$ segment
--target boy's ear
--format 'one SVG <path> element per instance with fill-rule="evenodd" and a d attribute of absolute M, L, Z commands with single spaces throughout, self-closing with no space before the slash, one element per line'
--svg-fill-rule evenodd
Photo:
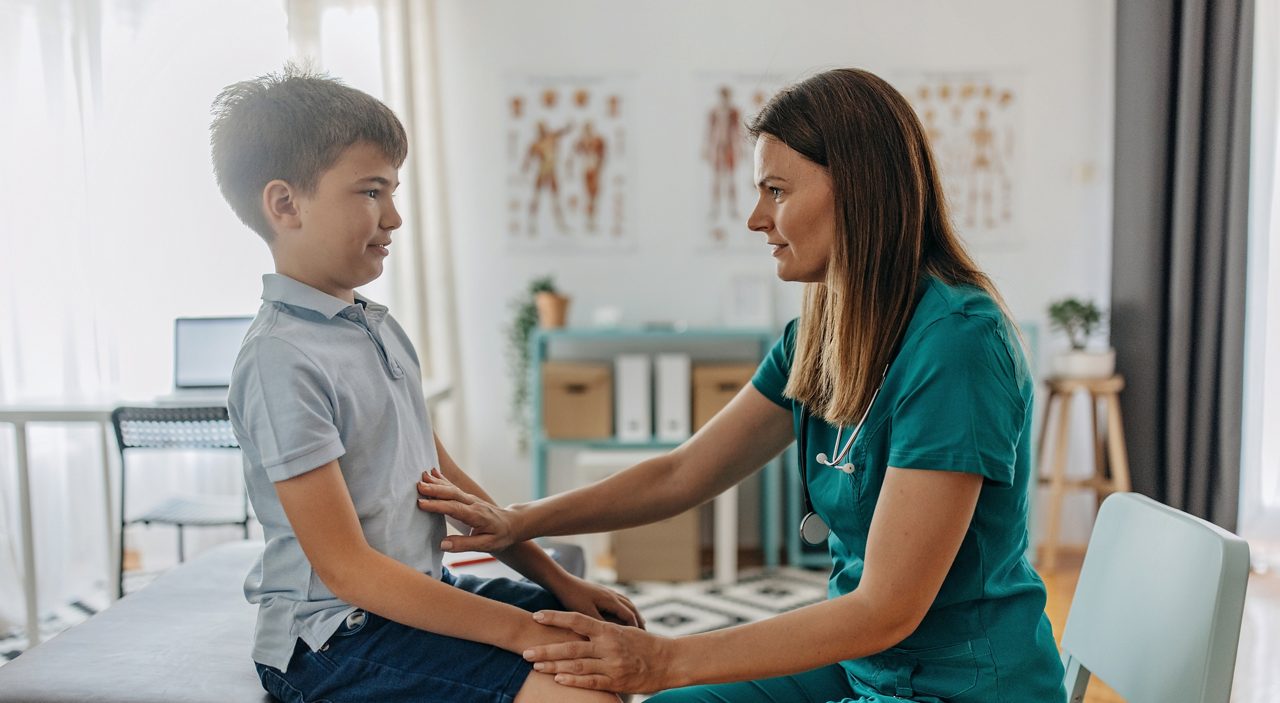
<path fill-rule="evenodd" d="M 283 180 L 278 179 L 270 181 L 264 188 L 262 195 L 262 203 L 268 223 L 276 231 L 282 230 L 295 229 L 301 227 L 300 206 L 296 198 L 297 192 L 289 183 Z"/>

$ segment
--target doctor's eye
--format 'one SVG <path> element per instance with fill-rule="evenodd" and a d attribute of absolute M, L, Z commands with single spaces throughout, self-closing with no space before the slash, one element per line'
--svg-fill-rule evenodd
<path fill-rule="evenodd" d="M 780 188 L 771 186 L 767 188 L 767 190 L 773 198 L 775 201 L 781 196 L 782 192 Z"/>

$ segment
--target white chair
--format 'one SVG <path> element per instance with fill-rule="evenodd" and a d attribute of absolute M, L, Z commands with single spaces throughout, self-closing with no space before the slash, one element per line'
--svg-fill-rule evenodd
<path fill-rule="evenodd" d="M 1249 550 L 1245 541 L 1221 528 L 1135 493 L 1116 493 L 1105 500 L 1098 513 L 1062 639 L 1069 703 L 1082 702 L 1091 673 L 1099 676 L 1130 703 L 1229 703 L 1249 569 Z"/>

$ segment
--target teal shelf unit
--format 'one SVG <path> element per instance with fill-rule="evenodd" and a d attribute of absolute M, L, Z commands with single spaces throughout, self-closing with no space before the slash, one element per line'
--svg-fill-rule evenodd
<path fill-rule="evenodd" d="M 611 360 L 615 354 L 629 352 L 685 352 L 698 359 L 697 352 L 733 346 L 739 350 L 735 356 L 738 360 L 760 362 L 781 333 L 773 330 L 716 328 L 677 330 L 656 330 L 623 328 L 589 329 L 564 328 L 551 330 L 538 329 L 530 339 L 530 394 L 532 410 L 531 446 L 534 499 L 548 495 L 549 454 L 552 449 L 629 450 L 671 450 L 682 443 L 665 441 L 627 442 L 610 439 L 569 440 L 547 438 L 543 431 L 542 404 L 543 400 L 542 363 L 555 357 L 553 346 L 572 345 L 592 350 L 572 357 L 578 360 L 586 359 Z M 761 543 L 767 569 L 778 567 L 780 547 L 778 520 L 782 506 L 780 486 L 781 458 L 776 458 L 762 467 L 760 496 Z"/>

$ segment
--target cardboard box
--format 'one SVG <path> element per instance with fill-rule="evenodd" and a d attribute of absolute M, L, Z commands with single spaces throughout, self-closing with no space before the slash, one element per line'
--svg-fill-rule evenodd
<path fill-rule="evenodd" d="M 693 428 L 695 432 L 703 426 L 733 398 L 752 378 L 757 368 L 755 363 L 716 363 L 714 364 L 694 364 L 692 372 L 693 394 Z"/>
<path fill-rule="evenodd" d="M 542 367 L 543 397 L 542 410 L 544 435 L 550 439 L 590 439 L 607 438 L 613 435 L 613 382 L 611 366 L 607 363 L 571 362 L 545 362 Z"/>
<path fill-rule="evenodd" d="M 612 538 L 617 580 L 623 582 L 646 581 L 692 581 L 701 578 L 700 551 L 700 508 L 695 508 L 672 518 L 651 524 L 614 532 Z"/>

